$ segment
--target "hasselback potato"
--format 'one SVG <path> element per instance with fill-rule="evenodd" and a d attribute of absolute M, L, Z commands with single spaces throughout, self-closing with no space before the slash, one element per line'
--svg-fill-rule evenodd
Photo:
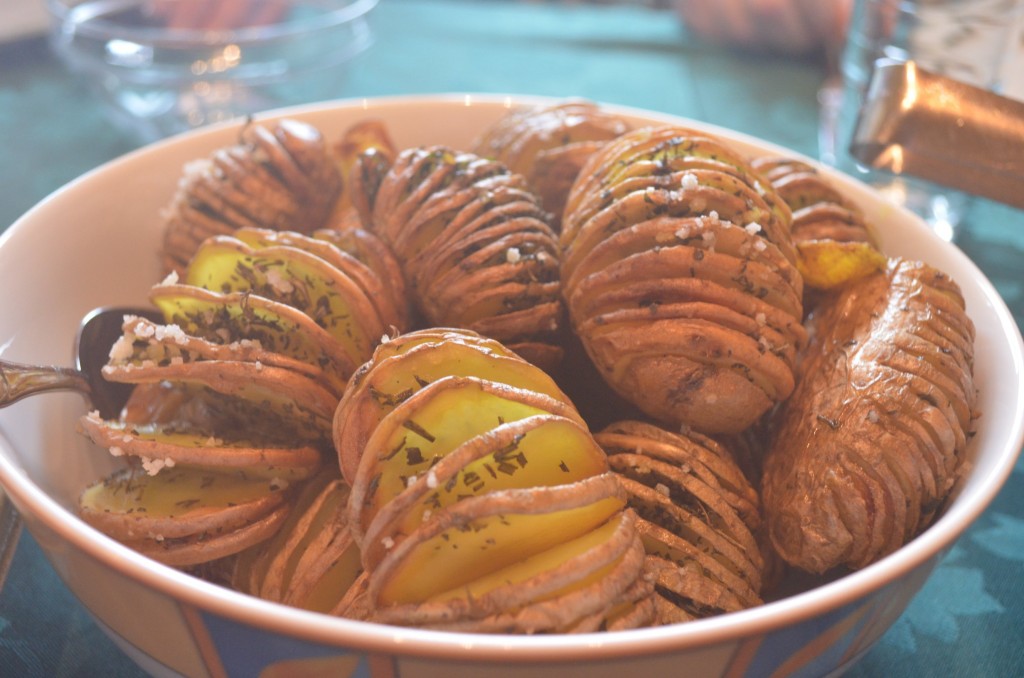
<path fill-rule="evenodd" d="M 505 164 L 513 171 L 524 176 L 529 186 L 539 197 L 543 208 L 552 214 L 556 227 L 560 220 L 568 193 L 581 168 L 590 155 L 606 143 L 629 130 L 630 126 L 624 119 L 591 102 L 584 100 L 566 100 L 554 104 L 523 107 L 511 111 L 488 128 L 475 140 L 470 150 L 481 156 L 493 158 Z"/>
<path fill-rule="evenodd" d="M 638 526 L 647 554 L 647 567 L 655 578 L 655 600 L 659 624 L 681 622 L 760 605 L 766 563 L 757 538 L 761 528 L 760 498 L 722 444 L 696 433 L 674 433 L 641 421 L 623 421 L 610 425 L 594 437 L 608 454 L 611 467 L 621 478 L 627 493 L 629 506 L 638 513 Z"/>
<path fill-rule="evenodd" d="M 331 443 L 331 426 L 337 404 L 355 368 L 367 360 L 384 332 L 403 326 L 409 310 L 392 285 L 381 278 L 394 268 L 387 249 L 374 246 L 372 234 L 340 236 L 318 232 L 314 235 L 241 227 L 230 236 L 216 236 L 201 243 L 179 283 L 176 273 L 152 289 L 151 298 L 163 316 L 162 323 L 130 315 L 102 373 L 108 380 L 136 385 L 128 404 L 118 420 L 102 420 L 95 412 L 80 418 L 79 427 L 93 442 L 130 461 L 127 469 L 88 488 L 81 497 L 82 517 L 105 532 L 168 564 L 191 566 L 240 553 L 271 537 L 287 516 L 294 491 L 320 470 Z"/>
<path fill-rule="evenodd" d="M 770 537 L 780 556 L 793 565 L 818 574 L 838 566 L 861 568 L 896 550 L 930 524 L 957 479 L 971 432 L 976 398 L 972 375 L 974 330 L 958 288 L 949 277 L 924 264 L 893 259 L 886 270 L 848 285 L 835 299 L 821 305 L 812 319 L 813 340 L 803 360 L 798 388 L 779 414 L 774 442 L 766 458 L 762 490 Z"/>
<path fill-rule="evenodd" d="M 461 630 L 535 632 L 607 628 L 644 623 L 652 610 L 642 573 L 643 550 L 618 479 L 609 469 L 607 459 L 576 411 L 548 376 L 498 343 L 466 330 L 430 329 L 401 335 L 383 343 L 352 381 L 335 415 L 334 436 L 341 464 L 352 484 L 348 516 L 349 528 L 361 551 L 366 575 L 364 600 L 355 606 L 377 621 Z"/>
<path fill-rule="evenodd" d="M 861 210 L 832 185 L 815 167 L 799 159 L 784 157 L 772 156 L 756 158 L 751 162 L 753 168 L 761 173 L 767 179 L 793 212 L 792 237 L 795 242 L 826 239 L 842 242 L 865 242 L 875 245 L 875 239 Z"/>
<path fill-rule="evenodd" d="M 374 196 L 371 229 L 390 245 L 401 264 L 411 297 L 427 325 L 463 327 L 494 338 L 541 365 L 557 364 L 561 352 L 559 337 L 564 315 L 560 295 L 558 246 L 546 214 L 522 178 L 499 162 L 441 147 L 409 149 L 400 153 L 382 180 Z"/>
<path fill-rule="evenodd" d="M 789 234 L 790 210 L 742 158 L 715 139 L 683 128 L 640 129 L 617 138 L 591 157 L 569 195 L 561 233 L 563 290 L 573 328 L 608 384 L 650 416 L 672 426 L 684 424 L 708 433 L 735 433 L 745 429 L 792 391 L 795 351 L 806 341 L 802 321 L 802 280 L 795 267 L 795 251 Z"/>
<path fill-rule="evenodd" d="M 164 213 L 164 240 L 161 253 L 164 270 L 182 273 L 202 241 L 216 235 L 229 235 L 239 228 L 247 227 L 295 231 L 307 234 L 325 226 L 341 192 L 342 182 L 337 163 L 318 129 L 303 122 L 286 119 L 270 125 L 251 124 L 242 129 L 238 143 L 215 151 L 208 157 L 194 161 L 186 166 L 177 190 Z"/>

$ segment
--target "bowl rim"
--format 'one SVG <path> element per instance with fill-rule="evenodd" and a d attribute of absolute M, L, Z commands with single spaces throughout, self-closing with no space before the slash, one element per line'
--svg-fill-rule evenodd
<path fill-rule="evenodd" d="M 940 557 L 991 503 L 1011 473 L 1024 443 L 1024 416 L 1023 412 L 1013 419 L 1008 438 L 1000 443 L 998 459 L 986 475 L 976 479 L 973 493 L 954 502 L 933 525 L 899 550 L 865 568 L 808 590 L 750 609 L 677 625 L 604 633 L 540 636 L 458 633 L 392 626 L 328 616 L 267 601 L 201 580 L 147 558 L 90 527 L 39 487 L 14 463 L 13 448 L 0 426 L 0 446 L 8 450 L 0 456 L 0 483 L 25 516 L 30 533 L 37 521 L 101 563 L 170 597 L 207 612 L 287 636 L 352 650 L 410 656 L 521 664 L 604 659 L 669 653 L 756 637 L 848 605 Z M 257 121 L 342 109 L 370 111 L 380 107 L 467 106 L 503 106 L 558 102 L 565 98 L 528 95 L 452 93 L 341 99 L 268 111 L 252 118 Z M 878 201 L 876 193 L 856 180 L 791 150 L 742 133 L 674 115 L 596 101 L 609 111 L 649 120 L 682 125 L 725 135 L 730 140 L 804 159 L 863 198 Z M 1011 338 L 1009 348 L 1013 364 L 1004 369 L 1024 376 L 1024 340 L 1010 311 L 988 278 L 957 247 L 943 242 L 971 273 L 999 323 L 1000 335 Z M 101 165 L 53 192 L 40 205 L 117 164 L 135 162 L 137 157 L 158 153 L 167 145 L 245 124 L 244 120 L 234 120 L 183 133 L 143 147 Z M 0 246 L 39 208 L 38 204 L 0 235 Z M 939 239 L 921 220 L 900 208 L 917 226 L 924 237 Z M 1024 403 L 1024 378 L 1017 378 L 1016 399 Z"/>
<path fill-rule="evenodd" d="M 291 38 L 348 24 L 366 15 L 378 4 L 379 0 L 340 0 L 331 0 L 330 4 L 337 5 L 322 14 L 263 25 L 245 26 L 235 29 L 206 30 L 189 28 L 128 27 L 105 19 L 89 20 L 91 14 L 84 0 L 46 0 L 46 6 L 53 20 L 55 30 L 63 31 L 68 22 L 75 25 L 74 31 L 88 37 L 100 39 L 115 37 L 122 40 L 170 48 L 217 44 L 228 42 L 245 44 Z M 82 23 L 77 23 L 77 15 L 85 15 Z"/>

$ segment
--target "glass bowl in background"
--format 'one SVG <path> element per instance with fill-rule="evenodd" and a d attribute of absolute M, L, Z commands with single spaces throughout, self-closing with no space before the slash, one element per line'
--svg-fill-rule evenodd
<path fill-rule="evenodd" d="M 339 97 L 343 94 L 343 81 L 351 60 L 369 47 L 373 37 L 366 17 L 379 0 L 93 0 L 46 0 L 52 19 L 51 39 L 55 51 L 71 70 L 82 75 L 108 106 L 115 118 L 146 142 L 200 126 L 276 107 Z"/>

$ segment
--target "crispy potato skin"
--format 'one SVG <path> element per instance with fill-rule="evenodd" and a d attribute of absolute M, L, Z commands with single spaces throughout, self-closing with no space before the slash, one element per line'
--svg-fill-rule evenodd
<path fill-rule="evenodd" d="M 797 389 L 780 411 L 774 441 L 765 461 L 763 499 L 772 543 L 786 562 L 811 572 L 820 573 L 839 566 L 861 568 L 896 550 L 930 524 L 961 470 L 975 412 L 976 396 L 972 375 L 974 329 L 956 283 L 926 264 L 892 259 L 886 270 L 854 283 L 822 306 L 810 321 L 812 339 L 802 362 Z"/>

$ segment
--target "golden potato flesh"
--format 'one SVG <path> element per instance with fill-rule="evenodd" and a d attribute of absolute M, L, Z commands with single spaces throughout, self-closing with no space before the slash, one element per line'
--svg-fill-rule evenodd
<path fill-rule="evenodd" d="M 887 263 L 886 257 L 867 242 L 843 242 L 832 240 L 806 240 L 797 243 L 797 267 L 808 287 L 820 290 L 830 290 L 835 289 L 884 269 Z"/>
<path fill-rule="evenodd" d="M 234 238 L 220 237 L 205 242 L 190 262 L 184 279 L 187 284 L 224 292 L 252 292 L 294 306 L 308 315 L 335 338 L 358 365 L 371 355 L 373 346 L 387 329 L 367 296 L 351 279 L 322 259 L 296 248 L 281 246 L 254 248 Z"/>
<path fill-rule="evenodd" d="M 556 629 L 537 621 L 546 614 L 539 607 L 549 595 L 575 596 L 565 610 L 564 627 L 599 621 L 616 606 L 632 606 L 643 587 L 633 587 L 641 572 L 642 558 L 622 560 L 631 543 L 641 550 L 632 517 L 625 518 L 622 488 L 576 410 L 546 375 L 499 344 L 464 331 L 428 330 L 391 338 L 355 376 L 336 412 L 334 436 L 344 463 L 357 462 L 348 507 L 349 528 L 361 548 L 366 588 L 352 595 L 359 601 L 349 608 L 376 620 L 404 618 L 407 624 L 419 619 L 493 630 L 503 628 Z M 502 582 L 527 560 L 521 575 L 531 583 L 523 592 L 532 612 L 517 609 Z M 466 598 L 467 585 L 478 594 L 491 602 L 480 607 Z M 584 589 L 592 593 L 585 605 L 577 600 Z M 587 568 L 567 566 L 582 557 Z"/>

